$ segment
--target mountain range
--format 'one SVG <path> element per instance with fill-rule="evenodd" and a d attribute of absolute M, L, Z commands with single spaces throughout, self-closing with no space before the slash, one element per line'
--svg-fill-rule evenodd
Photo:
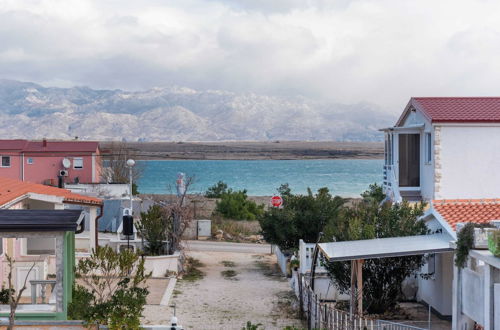
<path fill-rule="evenodd" d="M 31 139 L 49 138 L 56 139 L 69 139 L 77 137 L 81 139 L 137 141 L 182 141 L 277 140 L 340 141 L 381 141 L 382 135 L 377 129 L 393 124 L 395 118 L 373 105 L 366 103 L 348 105 L 314 100 L 299 96 L 289 97 L 268 96 L 251 93 L 239 93 L 217 90 L 197 90 L 178 86 L 155 88 L 143 91 L 99 90 L 83 87 L 62 88 L 46 87 L 33 83 L 10 80 L 0 80 L 0 139 L 20 138 Z"/>

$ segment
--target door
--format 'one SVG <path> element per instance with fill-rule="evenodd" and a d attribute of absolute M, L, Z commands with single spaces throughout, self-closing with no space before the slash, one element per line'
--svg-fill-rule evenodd
<path fill-rule="evenodd" d="M 399 134 L 399 187 L 420 187 L 420 134 Z"/>
<path fill-rule="evenodd" d="M 197 220 L 198 228 L 197 232 L 198 238 L 203 237 L 210 237 L 211 235 L 211 220 Z"/>

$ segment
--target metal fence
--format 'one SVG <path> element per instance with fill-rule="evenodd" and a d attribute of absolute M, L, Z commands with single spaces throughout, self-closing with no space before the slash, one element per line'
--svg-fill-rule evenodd
<path fill-rule="evenodd" d="M 299 276 L 299 302 L 300 310 L 307 320 L 308 329 L 337 330 L 424 330 L 427 328 L 421 328 L 405 324 L 381 320 L 371 319 L 356 315 L 350 315 L 350 313 L 336 309 L 332 303 L 322 301 L 320 295 L 316 294 L 302 276 Z"/>

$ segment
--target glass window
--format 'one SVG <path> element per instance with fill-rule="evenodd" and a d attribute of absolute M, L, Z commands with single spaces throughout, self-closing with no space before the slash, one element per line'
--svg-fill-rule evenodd
<path fill-rule="evenodd" d="M 436 264 L 435 266 L 436 261 L 435 254 L 429 254 L 428 256 L 428 260 L 427 265 L 428 263 L 427 273 L 430 274 L 434 274 L 435 272 Z"/>
<path fill-rule="evenodd" d="M 10 156 L 1 156 L 1 167 L 10 167 L 11 165 L 11 161 Z"/>
<path fill-rule="evenodd" d="M 27 158 L 27 164 L 33 164 L 33 158 Z"/>
<path fill-rule="evenodd" d="M 74 158 L 73 161 L 73 168 L 76 169 L 82 169 L 83 167 L 83 158 L 79 157 L 80 158 Z"/>
<path fill-rule="evenodd" d="M 426 162 L 429 163 L 432 161 L 432 138 L 431 133 L 427 133 L 425 134 L 426 138 Z"/>

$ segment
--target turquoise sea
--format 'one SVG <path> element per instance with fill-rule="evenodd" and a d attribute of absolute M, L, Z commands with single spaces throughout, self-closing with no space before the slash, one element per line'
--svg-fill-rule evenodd
<path fill-rule="evenodd" d="M 288 183 L 294 193 L 306 193 L 308 186 L 314 191 L 322 187 L 328 187 L 333 194 L 345 197 L 356 197 L 367 188 L 370 183 L 382 183 L 382 172 L 383 160 L 366 160 L 362 159 L 332 160 L 325 160 L 162 160 L 138 161 L 138 166 L 142 167 L 142 176 L 138 183 L 139 192 L 149 194 L 168 194 L 175 193 L 175 183 L 178 171 L 194 177 L 194 183 L 190 189 L 190 193 L 203 193 L 208 188 L 220 180 L 226 182 L 230 188 L 237 190 L 247 189 L 248 195 L 263 196 L 273 195 L 281 184 Z"/>

